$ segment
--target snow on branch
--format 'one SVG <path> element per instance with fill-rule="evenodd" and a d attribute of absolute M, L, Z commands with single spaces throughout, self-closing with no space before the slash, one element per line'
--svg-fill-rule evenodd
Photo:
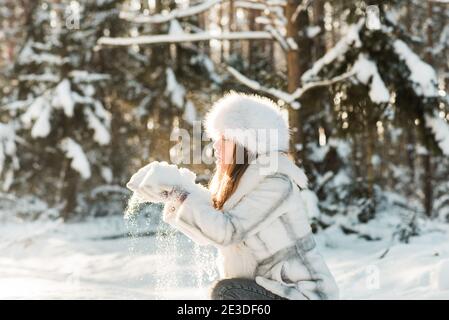
<path fill-rule="evenodd" d="M 42 74 L 25 74 L 19 75 L 18 79 L 21 81 L 40 82 L 57 82 L 59 81 L 59 77 L 56 75 L 48 73 L 44 73 Z"/>
<path fill-rule="evenodd" d="M 344 73 L 340 75 L 330 79 L 328 79 L 317 81 L 307 83 L 302 87 L 295 90 L 291 95 L 294 100 L 299 99 L 305 92 L 309 90 L 317 87 L 328 86 L 333 84 L 347 79 L 351 77 L 355 74 L 355 70 L 351 70 L 349 71 Z"/>
<path fill-rule="evenodd" d="M 33 100 L 31 96 L 28 96 L 26 100 L 16 100 L 9 102 L 2 106 L 1 107 L 1 108 L 10 112 L 11 114 L 15 115 L 17 111 L 26 109 L 32 102 Z"/>
<path fill-rule="evenodd" d="M 291 17 L 291 21 L 294 22 L 296 21 L 300 12 L 303 11 L 308 10 L 306 9 L 310 6 L 311 2 L 310 0 L 306 0 L 305 3 L 301 2 L 297 7 Z"/>
<path fill-rule="evenodd" d="M 375 103 L 385 103 L 389 101 L 390 97 L 389 92 L 378 71 L 377 65 L 372 61 L 368 58 L 366 54 L 359 54 L 358 58 L 352 68 L 353 69 L 357 79 L 362 83 L 369 86 L 369 95 L 371 100 Z"/>
<path fill-rule="evenodd" d="M 81 146 L 77 142 L 72 139 L 67 137 L 61 141 L 60 147 L 65 154 L 66 158 L 71 159 L 71 167 L 80 174 L 83 179 L 88 179 L 91 175 L 91 171 L 89 162 L 86 155 Z"/>
<path fill-rule="evenodd" d="M 338 42 L 333 48 L 327 51 L 325 55 L 315 62 L 311 68 L 305 72 L 302 76 L 302 81 L 307 82 L 315 79 L 324 67 L 342 58 L 349 49 L 349 48 L 354 47 L 358 48 L 361 47 L 361 41 L 359 37 L 359 32 L 362 27 L 364 23 L 364 19 L 360 19 L 357 23 L 349 26 L 347 31 L 345 35 Z"/>
<path fill-rule="evenodd" d="M 52 100 L 52 105 L 56 108 L 62 108 L 66 116 L 71 117 L 73 116 L 75 103 L 72 97 L 72 94 L 70 82 L 68 79 L 64 79 L 56 86 Z"/>
<path fill-rule="evenodd" d="M 127 46 L 136 45 L 153 44 L 166 43 L 172 43 L 191 42 L 215 40 L 240 40 L 263 39 L 272 39 L 271 33 L 263 31 L 249 31 L 244 32 L 225 32 L 221 33 L 207 32 L 203 32 L 192 34 L 185 33 L 183 34 L 168 34 L 154 35 L 131 37 L 116 38 L 106 37 L 102 37 L 97 41 L 101 45 Z"/>
<path fill-rule="evenodd" d="M 87 71 L 83 70 L 74 70 L 69 73 L 69 75 L 73 80 L 76 83 L 89 82 L 93 82 L 109 80 L 112 77 L 108 74 L 96 73 L 91 73 Z"/>
<path fill-rule="evenodd" d="M 51 110 L 51 106 L 49 101 L 47 97 L 44 95 L 37 98 L 31 103 L 29 107 L 25 113 L 21 115 L 21 120 L 25 125 L 26 128 L 32 126 L 31 134 L 33 138 L 46 137 L 50 133 L 51 129 L 50 120 Z M 35 121 L 33 125 L 31 124 Z"/>
<path fill-rule="evenodd" d="M 93 137 L 96 142 L 101 145 L 105 145 L 109 144 L 110 140 L 110 134 L 107 128 L 103 123 L 92 110 L 88 107 L 87 107 L 83 109 L 87 122 L 88 126 L 88 127 L 94 131 L 94 135 Z"/>
<path fill-rule="evenodd" d="M 14 127 L 11 123 L 0 123 L 0 176 L 3 171 L 6 159 L 8 157 L 15 159 L 16 155 L 16 135 Z M 13 161 L 14 166 L 18 166 L 17 160 Z"/>
<path fill-rule="evenodd" d="M 289 43 L 285 38 L 284 40 L 283 36 L 273 27 L 274 26 L 268 25 L 266 26 L 266 30 L 272 34 L 273 38 L 275 38 L 281 46 L 283 50 L 287 51 L 291 49 L 293 50 L 297 50 L 297 49 L 297 45 L 292 44 L 292 48 Z M 294 42 L 294 40 L 292 39 L 290 40 Z M 296 49 L 292 49 L 295 48 L 296 48 Z"/>
<path fill-rule="evenodd" d="M 171 68 L 167 68 L 166 71 L 166 78 L 167 80 L 165 94 L 170 97 L 170 100 L 172 104 L 181 109 L 184 106 L 186 90 L 185 90 L 184 86 L 177 81 L 175 74 Z"/>
<path fill-rule="evenodd" d="M 193 16 L 208 10 L 216 5 L 229 0 L 207 0 L 202 3 L 185 8 L 174 9 L 167 13 L 157 14 L 153 15 L 137 14 L 133 12 L 125 11 L 121 11 L 119 16 L 123 19 L 129 21 L 136 23 L 151 23 L 158 24 L 167 22 L 171 20 Z M 239 8 L 257 10 L 263 11 L 272 7 L 281 7 L 286 5 L 286 1 L 267 1 L 263 3 L 247 0 L 234 1 L 234 7 Z"/>
<path fill-rule="evenodd" d="M 256 10 L 260 10 L 262 11 L 266 9 L 267 7 L 265 4 L 261 3 L 257 3 L 250 1 L 235 1 L 234 3 L 234 7 L 238 8 Z"/>
<path fill-rule="evenodd" d="M 438 96 L 438 86 L 437 75 L 435 69 L 430 65 L 425 62 L 415 53 L 408 47 L 406 43 L 401 40 L 396 40 L 393 45 L 395 51 L 400 59 L 404 61 L 410 71 L 409 79 L 413 84 L 414 90 L 417 95 L 427 97 L 434 97 Z"/>
<path fill-rule="evenodd" d="M 0 175 L 2 178 L 2 187 L 3 191 L 8 191 L 13 181 L 14 177 L 14 171 L 19 169 L 19 162 L 17 154 L 17 150 L 16 146 L 17 138 L 14 125 L 13 123 L 0 123 Z M 9 163 L 8 170 L 4 170 L 7 163 Z M 6 161 L 8 157 L 10 161 Z"/>
<path fill-rule="evenodd" d="M 426 127 L 430 128 L 438 144 L 444 155 L 449 156 L 449 124 L 442 118 L 437 115 L 432 116 L 425 114 L 425 121 Z"/>
<path fill-rule="evenodd" d="M 433 55 L 435 55 L 435 56 L 439 54 L 445 50 L 449 44 L 449 24 L 447 25 L 446 25 L 440 35 L 439 39 L 437 43 L 432 50 Z"/>
<path fill-rule="evenodd" d="M 234 7 L 238 8 L 256 10 L 264 11 L 265 10 L 272 6 L 282 6 L 286 4 L 284 3 L 270 3 L 270 1 L 268 1 L 264 3 L 245 0 L 239 0 L 234 2 Z"/>
<path fill-rule="evenodd" d="M 172 10 L 168 13 L 164 14 L 149 15 L 145 15 L 141 14 L 137 15 L 131 12 L 120 12 L 120 18 L 137 23 L 162 23 L 167 22 L 174 19 L 182 18 L 198 14 L 209 9 L 213 6 L 222 2 L 222 0 L 207 0 L 199 4 L 183 9 L 176 9 Z"/>
<path fill-rule="evenodd" d="M 311 82 L 306 84 L 302 87 L 297 89 L 291 94 L 281 90 L 273 88 L 269 88 L 262 85 L 256 81 L 248 78 L 232 67 L 228 66 L 227 68 L 228 72 L 232 75 L 239 81 L 246 86 L 254 90 L 261 91 L 273 96 L 284 101 L 289 104 L 295 109 L 300 109 L 300 104 L 296 100 L 302 97 L 303 94 L 310 89 L 322 86 L 327 86 L 332 84 L 346 79 L 354 75 L 354 71 L 350 71 L 331 79 L 319 81 Z"/>
<path fill-rule="evenodd" d="M 273 88 L 269 88 L 262 85 L 256 81 L 248 78 L 232 67 L 228 66 L 227 68 L 228 72 L 236 78 L 240 82 L 251 89 L 267 93 L 271 95 L 288 103 L 295 103 L 290 94 L 281 90 Z M 296 107 L 299 108 L 299 105 L 296 101 Z"/>

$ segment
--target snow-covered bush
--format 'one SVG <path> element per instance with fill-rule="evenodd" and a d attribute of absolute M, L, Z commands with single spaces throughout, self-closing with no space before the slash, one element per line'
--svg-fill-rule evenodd
<path fill-rule="evenodd" d="M 13 181 L 15 171 L 19 169 L 19 163 L 18 159 L 16 142 L 17 138 L 16 136 L 14 124 L 12 123 L 0 123 L 0 176 L 2 183 L 1 187 L 3 191 L 8 191 Z"/>
<path fill-rule="evenodd" d="M 11 222 L 36 221 L 37 220 L 43 221 L 48 220 L 55 220 L 59 218 L 59 212 L 60 208 L 50 208 L 46 201 L 33 196 L 28 196 L 16 197 L 10 194 L 0 193 L 0 223 Z"/>

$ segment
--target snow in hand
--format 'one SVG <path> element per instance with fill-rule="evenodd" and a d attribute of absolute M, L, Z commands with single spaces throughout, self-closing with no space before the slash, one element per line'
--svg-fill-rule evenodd
<path fill-rule="evenodd" d="M 141 188 L 146 188 L 151 191 L 152 187 L 157 190 L 161 185 L 169 189 L 173 186 L 182 186 L 183 189 L 189 190 L 196 189 L 195 181 L 196 177 L 195 173 L 185 168 L 178 168 L 176 165 L 165 162 L 154 161 L 140 169 L 133 175 L 127 185 L 129 189 L 136 193 L 131 199 L 132 202 L 138 201 L 143 201 L 152 202 L 152 199 L 135 191 Z M 127 212 L 128 216 L 131 212 Z"/>
<path fill-rule="evenodd" d="M 163 297 L 174 293 L 178 287 L 184 285 L 187 280 L 200 292 L 208 286 L 204 286 L 217 278 L 218 272 L 215 264 L 216 252 L 211 248 L 201 248 L 169 226 L 161 222 L 160 206 L 158 210 L 153 210 L 145 223 L 150 229 L 154 229 L 150 234 L 154 240 L 153 246 L 156 252 L 157 260 L 153 265 L 154 286 L 155 298 Z M 141 184 L 152 185 L 165 185 L 172 184 L 192 187 L 195 183 L 196 175 L 188 169 L 182 168 L 163 162 L 154 161 L 142 168 L 132 176 L 127 185 L 131 190 L 136 190 Z M 134 253 L 139 246 L 139 227 L 142 223 L 143 217 L 139 216 L 144 203 L 149 201 L 135 192 L 130 198 L 125 214 L 125 224 L 131 240 L 130 251 Z M 192 270 L 184 275 L 185 279 L 180 278 L 179 274 L 164 266 L 169 265 L 176 266 L 181 259 L 190 259 Z M 206 297 L 206 292 L 201 296 L 192 296 L 197 298 Z"/>

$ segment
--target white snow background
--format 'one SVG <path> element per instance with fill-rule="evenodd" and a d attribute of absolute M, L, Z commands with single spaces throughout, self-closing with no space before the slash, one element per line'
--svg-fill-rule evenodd
<path fill-rule="evenodd" d="M 150 215 L 144 216 L 94 218 L 81 222 L 64 223 L 50 219 L 27 222 L 16 219 L 5 219 L 7 212 L 0 212 L 0 271 L 0 299 L 207 299 L 208 286 L 219 276 L 215 264 L 216 253 L 214 248 L 197 246 L 187 238 L 170 227 L 160 222 L 159 212 L 155 210 Z M 420 221 L 421 236 L 412 237 L 409 244 L 392 241 L 390 235 L 398 222 L 394 214 L 383 212 L 378 218 L 363 226 L 363 231 L 375 237 L 382 237 L 380 241 L 369 241 L 359 238 L 356 234 L 345 235 L 337 224 L 315 235 L 318 245 L 340 287 L 342 299 L 449 299 L 449 226 L 433 221 Z M 127 233 L 135 236 L 126 237 Z"/>

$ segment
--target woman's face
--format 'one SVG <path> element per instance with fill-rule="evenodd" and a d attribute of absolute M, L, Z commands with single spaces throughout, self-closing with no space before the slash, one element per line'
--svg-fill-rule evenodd
<path fill-rule="evenodd" d="M 216 140 L 213 145 L 214 153 L 216 160 L 215 162 L 217 166 L 222 167 L 227 164 L 231 164 L 233 162 L 234 144 L 231 140 L 228 140 L 223 137 L 225 136 L 221 136 L 220 139 Z"/>

